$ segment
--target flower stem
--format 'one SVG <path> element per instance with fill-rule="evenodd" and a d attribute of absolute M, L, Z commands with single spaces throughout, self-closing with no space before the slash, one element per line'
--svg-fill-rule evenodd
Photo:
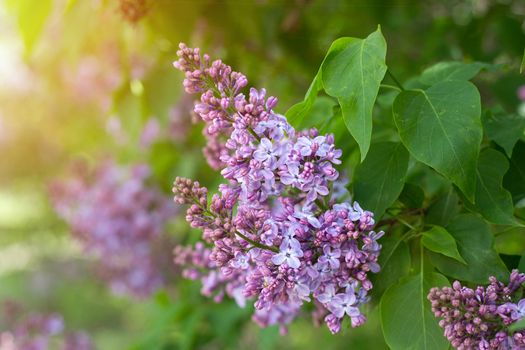
<path fill-rule="evenodd" d="M 255 247 L 262 249 L 267 250 L 278 253 L 279 249 L 275 247 L 268 246 L 253 240 L 238 231 L 233 232 L 241 238 L 251 244 Z M 205 213 L 214 218 L 220 218 L 219 216 L 211 211 L 206 207 L 200 204 L 200 202 L 195 198 L 194 197 L 194 201 Z"/>
<path fill-rule="evenodd" d="M 277 253 L 280 251 L 275 247 L 271 247 L 255 241 L 249 238 L 243 234 L 238 231 L 235 231 L 235 234 L 240 237 L 244 240 L 248 242 L 254 246 L 258 248 L 272 251 Z"/>

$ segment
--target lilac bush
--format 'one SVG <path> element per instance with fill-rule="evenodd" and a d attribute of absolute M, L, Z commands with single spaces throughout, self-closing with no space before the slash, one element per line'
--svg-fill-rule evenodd
<path fill-rule="evenodd" d="M 488 278 L 490 283 L 487 287 L 479 286 L 473 289 L 461 285 L 460 281 L 455 281 L 452 287 L 432 288 L 428 295 L 434 315 L 440 319 L 439 324 L 444 330 L 444 334 L 454 348 L 460 349 L 521 349 L 525 347 L 525 331 L 510 332 L 508 326 L 523 318 L 525 314 L 525 299 L 521 299 L 516 303 L 512 302 L 514 295 L 525 281 L 525 274 L 513 270 L 508 284 L 504 284 L 493 277 Z"/>
<path fill-rule="evenodd" d="M 5 350 L 45 350 L 49 349 L 72 350 L 90 350 L 94 349 L 93 345 L 90 338 L 86 333 L 79 331 L 75 332 L 67 331 L 65 329 L 64 321 L 61 315 L 52 313 L 48 314 L 40 313 L 23 313 L 18 305 L 11 303 L 5 303 L 3 317 L 1 324 L 4 323 L 8 325 L 7 329 L 0 329 L 0 349 Z"/>
<path fill-rule="evenodd" d="M 369 274 L 380 271 L 377 262 L 381 247 L 377 240 L 385 233 L 373 231 L 374 223 L 373 213 L 362 209 L 358 203 L 348 201 L 341 190 L 341 180 L 336 166 L 341 164 L 342 151 L 335 147 L 333 134 L 321 135 L 315 130 L 296 131 L 283 116 L 273 111 L 278 99 L 266 96 L 266 91 L 251 88 L 247 97 L 241 91 L 249 84 L 245 76 L 218 60 L 212 62 L 208 55 L 201 55 L 199 49 L 193 49 L 181 44 L 175 67 L 185 73 L 184 87 L 189 94 L 200 94 L 200 102 L 196 103 L 194 110 L 205 123 L 206 146 L 205 154 L 211 167 L 220 170 L 226 181 L 209 199 L 208 189 L 189 179 L 177 178 L 173 188 L 176 203 L 190 205 L 185 218 L 190 225 L 203 231 L 203 241 L 192 247 L 176 247 L 174 263 L 185 266 L 184 276 L 202 281 L 202 293 L 219 301 L 226 295 L 233 297 L 242 308 L 249 300 L 254 300 L 255 311 L 252 318 L 262 326 L 280 324 L 282 332 L 299 313 L 303 304 L 312 303 L 314 319 L 323 319 L 332 333 L 340 332 L 343 320 L 348 319 L 354 328 L 367 321 L 360 308 L 368 301 L 368 293 L 372 287 Z"/>
<path fill-rule="evenodd" d="M 150 295 L 165 283 L 164 268 L 162 259 L 165 254 L 157 254 L 168 246 L 164 230 L 167 221 L 176 213 L 173 203 L 157 189 L 148 184 L 149 168 L 143 164 L 127 167 L 119 166 L 108 160 L 97 168 L 93 174 L 87 174 L 81 170 L 68 180 L 54 184 L 52 192 L 55 209 L 59 215 L 70 227 L 73 234 L 85 250 L 97 259 L 101 273 L 109 282 L 111 289 L 116 293 L 142 298 Z"/>

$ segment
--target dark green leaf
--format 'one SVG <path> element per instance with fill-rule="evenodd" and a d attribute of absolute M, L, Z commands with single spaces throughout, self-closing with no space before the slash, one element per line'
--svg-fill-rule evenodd
<path fill-rule="evenodd" d="M 426 90 L 409 90 L 401 92 L 395 100 L 393 108 L 395 122 L 403 142 L 412 155 L 418 160 L 430 166 L 456 184 L 466 195 L 470 200 L 474 200 L 476 170 L 476 166 L 482 135 L 482 128 L 480 118 L 481 109 L 479 92 L 474 85 L 466 81 L 445 81 L 437 84 Z"/>
<path fill-rule="evenodd" d="M 486 283 L 488 276 L 495 276 L 502 281 L 508 278 L 508 271 L 500 257 L 494 249 L 494 240 L 489 228 L 483 220 L 472 214 L 464 214 L 456 217 L 446 228 L 449 233 L 455 238 L 459 252 L 468 265 L 465 265 L 453 259 L 440 254 L 430 253 L 432 263 L 444 274 L 453 278 L 476 283 Z"/>
<path fill-rule="evenodd" d="M 408 165 L 408 153 L 401 143 L 387 142 L 373 144 L 368 155 L 363 163 L 356 168 L 353 181 L 353 189 L 356 200 L 366 209 L 372 211 L 377 219 L 381 217 L 386 209 L 397 199 L 402 190 Z"/>
<path fill-rule="evenodd" d="M 434 252 L 439 253 L 452 258 L 464 264 L 466 264 L 465 260 L 461 256 L 458 251 L 455 239 L 443 227 L 439 226 L 435 226 L 428 231 L 422 233 L 422 238 L 421 243 L 428 249 Z"/>
<path fill-rule="evenodd" d="M 458 80 L 469 80 L 476 76 L 482 69 L 487 69 L 493 67 L 492 65 L 480 62 L 466 63 L 454 61 L 450 61 L 448 62 L 440 62 L 426 69 L 422 74 L 420 78 L 421 82 L 428 85 L 433 85 L 443 81 Z"/>
<path fill-rule="evenodd" d="M 348 41 L 345 49 L 339 52 L 329 52 L 321 68 L 323 86 L 327 94 L 337 98 L 341 107 L 344 119 L 348 129 L 359 145 L 361 153 L 361 160 L 364 160 L 369 149 L 372 132 L 372 111 L 378 93 L 379 87 L 387 68 L 385 64 L 386 50 L 386 42 L 379 28 L 365 39 L 355 39 Z"/>
<path fill-rule="evenodd" d="M 414 184 L 409 183 L 405 183 L 404 187 L 400 195 L 399 200 L 408 208 L 420 208 L 423 204 L 425 196 L 423 189 L 419 186 Z"/>
<path fill-rule="evenodd" d="M 488 138 L 493 141 L 504 149 L 509 158 L 512 156 L 513 149 L 517 141 L 523 136 L 525 129 L 525 118 L 516 114 L 507 114 L 502 111 L 497 112 L 493 111 L 488 111 L 483 114 L 483 126 Z"/>
<path fill-rule="evenodd" d="M 510 191 L 512 195 L 513 201 L 515 203 L 524 198 L 525 198 L 525 142 L 520 141 L 516 145 L 512 156 L 510 160 L 510 167 L 508 171 L 505 175 L 503 179 L 503 184 L 506 189 Z"/>
<path fill-rule="evenodd" d="M 427 294 L 432 287 L 449 286 L 448 280 L 440 274 L 421 271 L 419 274 L 405 278 L 399 283 L 390 287 L 382 297 L 380 305 L 381 320 L 384 337 L 390 348 L 394 350 L 443 350 L 448 349 L 449 343 L 443 335 L 443 330 L 439 327 L 438 322 L 431 310 L 431 305 L 427 298 Z"/>
<path fill-rule="evenodd" d="M 430 206 L 426 216 L 425 217 L 425 224 L 431 224 L 445 226 L 458 214 L 460 209 L 459 204 L 459 198 L 453 189 L 451 188 L 447 193 L 438 199 L 435 203 Z"/>
<path fill-rule="evenodd" d="M 518 270 L 523 273 L 525 273 L 525 254 L 523 254 L 521 258 L 518 266 Z"/>
<path fill-rule="evenodd" d="M 409 272 L 411 259 L 408 245 L 400 238 L 386 237 L 381 239 L 381 253 L 379 256 L 378 263 L 381 267 L 381 271 L 379 273 L 372 276 L 372 281 L 374 286 L 373 291 L 374 295 L 381 296 L 385 290 L 393 284 L 398 282 L 400 278 L 406 276 Z"/>
<path fill-rule="evenodd" d="M 502 183 L 503 177 L 509 166 L 506 158 L 500 153 L 492 149 L 485 149 L 480 155 L 478 163 L 475 197 L 475 204 L 468 204 L 468 206 L 481 214 L 487 220 L 493 223 L 505 225 L 519 225 L 519 223 L 513 215 L 514 209 L 510 193 L 502 187 Z"/>

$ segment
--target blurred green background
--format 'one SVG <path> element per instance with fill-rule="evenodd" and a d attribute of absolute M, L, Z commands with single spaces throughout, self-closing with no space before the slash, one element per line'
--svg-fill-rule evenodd
<path fill-rule="evenodd" d="M 525 2 L 521 0 L 417 1 L 257 0 L 251 1 L 111 0 L 0 0 L 0 300 L 17 300 L 31 310 L 60 312 L 70 328 L 87 330 L 99 349 L 305 349 L 330 348 L 379 349 L 386 348 L 381 335 L 376 305 L 369 305 L 370 322 L 360 329 L 344 329 L 339 336 L 331 336 L 325 326 L 315 328 L 307 317 L 294 323 L 286 336 L 280 336 L 276 328 L 260 329 L 250 321 L 250 309 L 240 309 L 231 301 L 218 304 L 199 295 L 199 283 L 177 278 L 151 299 L 140 301 L 114 296 L 89 268 L 96 261 L 85 255 L 53 211 L 48 198 L 48 184 L 54 179 L 63 177 L 72 162 L 81 159 L 93 165 L 105 157 L 113 157 L 123 164 L 144 160 L 152 166 L 155 181 L 168 195 L 175 175 L 191 176 L 211 185 L 220 179 L 205 163 L 201 151 L 203 143 L 199 125 L 191 125 L 188 99 L 181 90 L 183 76 L 172 67 L 178 43 L 183 41 L 221 59 L 247 75 L 251 86 L 264 87 L 280 100 L 277 110 L 281 113 L 303 97 L 330 43 L 341 36 L 364 37 L 380 24 L 388 43 L 387 65 L 400 79 L 407 79 L 440 60 L 482 61 L 512 65 L 520 61 L 525 45 Z M 516 90 L 525 80 L 513 72 L 499 77 L 489 91 L 513 111 L 519 103 Z M 167 136 L 157 140 L 149 147 L 141 146 L 141 130 L 152 117 L 156 119 Z M 172 221 L 168 231 L 175 241 L 185 239 L 190 232 L 180 218 Z M 489 88 L 480 84 L 481 94 Z"/>

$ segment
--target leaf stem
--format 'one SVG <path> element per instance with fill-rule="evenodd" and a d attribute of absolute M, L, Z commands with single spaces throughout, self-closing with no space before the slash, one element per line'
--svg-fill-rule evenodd
<path fill-rule="evenodd" d="M 402 85 L 395 77 L 390 70 L 391 69 L 387 69 L 387 73 L 389 76 L 399 88 L 401 91 L 405 91 L 404 87 Z"/>
<path fill-rule="evenodd" d="M 412 230 L 416 230 L 416 228 L 407 222 L 403 219 L 399 217 L 397 219 L 398 221 Z"/>
<path fill-rule="evenodd" d="M 389 89 L 397 91 L 402 91 L 399 87 L 387 84 L 380 84 L 381 89 L 382 88 Z"/>

